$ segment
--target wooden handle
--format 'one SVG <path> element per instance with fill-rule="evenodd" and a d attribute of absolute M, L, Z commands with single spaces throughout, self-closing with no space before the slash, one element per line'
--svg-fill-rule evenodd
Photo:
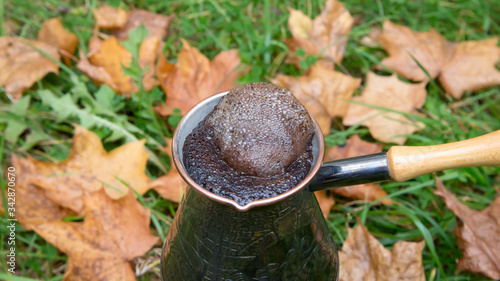
<path fill-rule="evenodd" d="M 441 145 L 413 147 L 395 146 L 390 148 L 387 155 L 390 173 L 393 180 L 399 182 L 405 181 L 421 175 L 443 170 L 456 168 L 480 166 L 500 166 L 500 130 L 482 136 L 467 140 Z"/>

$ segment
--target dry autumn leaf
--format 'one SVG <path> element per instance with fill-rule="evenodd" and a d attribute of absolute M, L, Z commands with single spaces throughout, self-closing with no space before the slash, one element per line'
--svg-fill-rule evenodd
<path fill-rule="evenodd" d="M 6 93 L 10 95 L 15 99 L 21 98 L 23 92 L 28 89 L 37 81 L 41 79 L 50 72 L 57 73 L 59 68 L 57 64 L 52 61 L 34 48 L 37 48 L 59 62 L 60 58 L 57 49 L 47 43 L 19 38 L 7 37 L 0 37 L 0 70 L 0 85 L 4 86 Z"/>
<path fill-rule="evenodd" d="M 66 30 L 58 18 L 52 18 L 43 23 L 38 35 L 37 39 L 40 41 L 45 42 L 57 48 L 66 52 L 66 55 L 70 55 L 74 53 L 78 44 L 78 37 L 74 34 Z M 69 57 L 65 57 L 65 62 L 69 65 Z"/>
<path fill-rule="evenodd" d="M 319 101 L 322 106 L 326 109 L 331 117 L 342 117 L 346 114 L 349 104 L 346 100 L 351 98 L 356 88 L 358 88 L 361 82 L 361 79 L 349 76 L 336 71 L 331 70 L 320 65 L 313 65 L 308 70 L 305 75 L 297 77 L 283 75 L 279 74 L 271 82 L 275 84 L 289 89 L 300 101 L 307 97 L 311 97 Z"/>
<path fill-rule="evenodd" d="M 187 41 L 183 40 L 183 47 L 178 56 L 178 62 L 174 65 L 168 62 L 162 54 L 156 68 L 156 74 L 167 97 L 166 104 L 155 108 L 161 115 L 171 115 L 175 108 L 180 109 L 183 114 L 200 101 L 214 94 L 232 89 L 236 84 L 235 79 L 243 72 L 236 69 L 240 64 L 240 58 L 237 50 L 222 51 L 211 61 L 195 48 L 189 45 Z"/>
<path fill-rule="evenodd" d="M 142 81 L 144 89 L 149 92 L 152 88 L 158 84 L 155 74 L 155 66 L 157 58 L 161 50 L 161 40 L 159 36 L 149 36 L 142 42 L 139 51 L 139 66 L 143 69 L 148 69 L 144 74 Z"/>
<path fill-rule="evenodd" d="M 167 16 L 159 14 L 152 13 L 148 11 L 144 10 L 134 10 L 129 13 L 129 15 L 125 24 L 116 29 L 111 30 L 111 34 L 115 36 L 119 41 L 127 40 L 129 35 L 129 31 L 135 29 L 141 25 L 144 25 L 148 31 L 148 36 L 157 36 L 161 38 L 161 39 L 165 39 L 170 24 L 174 17 L 174 15 Z"/>
<path fill-rule="evenodd" d="M 462 256 L 458 261 L 458 268 L 465 271 L 480 273 L 492 279 L 500 280 L 500 196 L 497 197 L 492 204 L 482 211 L 473 210 L 457 200 L 453 194 L 445 188 L 442 182 L 439 178 L 435 177 L 437 189 L 435 193 L 441 197 L 445 202 L 449 209 L 455 213 L 457 222 L 455 229 L 455 233 Z"/>
<path fill-rule="evenodd" d="M 335 200 L 329 190 L 323 190 L 319 191 L 314 192 L 320 208 L 325 219 L 328 217 L 332 208 L 335 204 Z"/>
<path fill-rule="evenodd" d="M 360 123 L 368 127 L 372 136 L 376 139 L 388 143 L 404 144 L 407 138 L 401 135 L 411 134 L 419 129 L 418 124 L 410 120 L 402 114 L 394 112 L 387 112 L 383 110 L 369 107 L 368 105 L 375 106 L 412 114 L 418 114 L 416 109 L 422 107 L 425 101 L 427 93 L 425 89 L 426 83 L 424 82 L 413 84 L 406 83 L 399 80 L 396 75 L 384 77 L 370 72 L 367 77 L 366 85 L 362 94 L 353 98 L 354 101 L 366 104 L 366 105 L 357 104 L 353 103 L 349 106 L 348 111 L 343 120 L 344 124 L 350 126 Z"/>
<path fill-rule="evenodd" d="M 104 29 L 114 29 L 122 27 L 126 23 L 129 16 L 128 12 L 120 8 L 115 8 L 105 4 L 99 8 L 94 10 L 94 17 L 96 21 L 96 27 Z"/>
<path fill-rule="evenodd" d="M 183 194 L 185 193 L 186 185 L 185 181 L 183 180 L 174 164 L 172 156 L 171 147 L 172 139 L 166 139 L 167 143 L 167 149 L 164 150 L 170 158 L 170 170 L 167 175 L 160 177 L 153 181 L 149 183 L 149 188 L 153 189 L 159 193 L 162 197 L 176 203 L 180 200 Z"/>
<path fill-rule="evenodd" d="M 411 242 L 399 241 L 394 244 L 392 252 L 386 249 L 376 238 L 372 236 L 364 226 L 358 225 L 354 229 L 348 228 L 348 236 L 344 243 L 341 251 L 339 251 L 339 260 L 340 264 L 339 281 L 350 281 L 354 280 L 373 281 L 391 281 L 395 280 L 416 281 L 425 281 L 425 274 L 422 262 L 422 251 L 425 245 L 425 241 L 417 242 Z"/>
<path fill-rule="evenodd" d="M 440 34 L 431 28 L 429 32 L 414 32 L 410 28 L 398 25 L 386 20 L 380 38 L 381 45 L 387 50 L 389 57 L 382 60 L 382 64 L 388 67 L 403 76 L 414 81 L 428 81 L 427 75 L 416 62 L 417 60 L 429 74 L 432 79 L 438 77 L 445 91 L 460 100 L 465 91 L 474 91 L 500 83 L 500 72 L 494 68 L 500 57 L 500 49 L 497 45 L 498 37 L 480 41 L 469 41 L 458 43 L 449 42 Z"/>
<path fill-rule="evenodd" d="M 382 152 L 382 145 L 367 142 L 362 140 L 358 135 L 354 135 L 347 140 L 346 144 L 342 147 L 333 147 L 329 149 L 325 155 L 325 160 L 329 161 L 365 155 Z M 373 201 L 387 195 L 387 194 L 378 184 L 371 183 L 367 184 L 364 184 L 331 189 L 331 192 L 348 198 L 363 200 Z M 390 205 L 394 203 L 390 198 L 386 198 L 380 202 L 385 205 Z"/>
<path fill-rule="evenodd" d="M 149 179 L 145 173 L 146 164 L 148 155 L 144 147 L 144 141 L 132 142 L 121 146 L 108 153 L 104 149 L 98 136 L 82 127 L 75 126 L 75 133 L 73 139 L 73 145 L 70 155 L 65 161 L 58 163 L 48 162 L 27 158 L 22 162 L 24 173 L 18 177 L 25 177 L 29 183 L 42 189 L 47 198 L 61 206 L 72 210 L 81 216 L 83 213 L 82 195 L 84 191 L 95 191 L 103 188 L 108 196 L 113 199 L 118 199 L 128 194 L 131 187 L 141 195 L 148 190 Z"/>
<path fill-rule="evenodd" d="M 342 59 L 348 39 L 348 35 L 353 25 L 353 19 L 343 3 L 336 0 L 328 0 L 321 14 L 313 20 L 306 16 L 300 10 L 296 10 L 289 8 L 290 14 L 288 25 L 293 37 L 285 40 L 290 52 L 288 61 L 300 68 L 300 58 L 296 56 L 296 51 L 300 49 L 304 49 L 306 55 L 319 55 L 327 60 L 320 61 L 319 63 L 333 69 L 334 63 L 340 63 Z"/>
<path fill-rule="evenodd" d="M 86 214 L 83 222 L 72 222 L 54 221 L 36 226 L 35 231 L 47 241 L 68 255 L 68 265 L 63 280 L 88 280 L 105 281 L 136 280 L 135 275 L 128 261 L 143 255 L 158 241 L 158 237 L 153 236 L 149 231 L 150 217 L 150 212 L 139 203 L 132 192 L 117 200 L 110 199 L 102 190 L 94 191 L 83 191 L 83 202 Z"/>
<path fill-rule="evenodd" d="M 13 155 L 11 163 L 15 170 L 17 175 L 23 175 L 16 178 L 16 217 L 25 230 L 31 230 L 35 226 L 51 221 L 61 220 L 63 218 L 69 216 L 76 216 L 75 212 L 67 208 L 61 207 L 46 197 L 44 190 L 31 183 L 30 171 L 32 167 L 31 158 L 21 159 Z M 0 202 L 0 212 L 4 212 L 3 202 Z"/>
<path fill-rule="evenodd" d="M 92 38 L 89 45 L 88 60 L 82 56 L 81 56 L 79 64 L 77 66 L 80 70 L 99 84 L 104 83 L 115 90 L 119 93 L 128 95 L 137 91 L 138 90 L 131 77 L 125 75 L 122 67 L 128 67 L 132 60 L 132 56 L 129 51 L 124 48 L 114 37 L 110 36 L 107 40 L 101 41 L 96 37 Z"/>
<path fill-rule="evenodd" d="M 495 85 L 500 84 L 500 73 L 495 67 L 500 57 L 500 48 L 497 47 L 498 41 L 498 37 L 486 40 L 461 42 L 454 46 L 452 54 L 448 61 L 442 67 L 439 80 L 446 92 L 458 99 L 462 97 L 465 91 L 474 91 Z"/>
<path fill-rule="evenodd" d="M 408 27 L 397 25 L 387 20 L 384 23 L 383 29 L 379 39 L 381 44 L 389 54 L 388 58 L 383 59 L 381 63 L 403 76 L 414 81 L 427 81 L 428 77 L 415 61 L 418 61 L 433 79 L 439 75 L 441 67 L 448 58 L 450 45 L 443 36 L 431 28 L 429 32 L 414 32 Z"/>

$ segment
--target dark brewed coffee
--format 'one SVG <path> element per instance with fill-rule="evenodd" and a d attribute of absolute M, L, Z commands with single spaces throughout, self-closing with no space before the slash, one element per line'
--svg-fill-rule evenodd
<path fill-rule="evenodd" d="M 196 183 L 215 194 L 235 200 L 239 205 L 245 205 L 252 201 L 276 196 L 293 188 L 308 174 L 312 163 L 312 137 L 314 133 L 314 125 L 306 110 L 286 89 L 267 83 L 252 83 L 235 88 L 228 93 L 205 119 L 198 124 L 191 134 L 187 136 L 183 148 L 183 162 L 188 173 Z"/>

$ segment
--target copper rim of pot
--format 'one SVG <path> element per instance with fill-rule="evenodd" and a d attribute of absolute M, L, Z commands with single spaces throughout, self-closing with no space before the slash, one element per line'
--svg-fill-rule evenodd
<path fill-rule="evenodd" d="M 309 113 L 315 127 L 315 134 L 313 138 L 313 164 L 307 176 L 297 185 L 288 191 L 270 198 L 257 200 L 251 202 L 243 206 L 240 205 L 234 200 L 217 195 L 207 190 L 199 185 L 189 176 L 184 167 L 182 159 L 182 148 L 186 136 L 191 133 L 193 128 L 209 113 L 222 97 L 229 92 L 223 92 L 212 96 L 200 102 L 185 114 L 178 125 L 174 133 L 172 144 L 172 153 L 174 162 L 180 174 L 187 184 L 211 200 L 216 202 L 234 207 L 237 211 L 245 212 L 258 207 L 274 204 L 297 193 L 306 187 L 311 181 L 322 166 L 322 162 L 325 150 L 322 132 L 316 119 Z"/>

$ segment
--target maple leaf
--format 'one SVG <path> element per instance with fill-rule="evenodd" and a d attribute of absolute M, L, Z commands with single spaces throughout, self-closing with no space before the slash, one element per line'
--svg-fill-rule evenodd
<path fill-rule="evenodd" d="M 168 149 L 164 150 L 170 159 L 170 170 L 167 175 L 162 176 L 153 181 L 149 183 L 149 188 L 153 189 L 159 193 L 162 197 L 171 201 L 178 203 L 180 199 L 185 192 L 186 186 L 187 185 L 179 173 L 173 161 L 172 152 L 171 147 L 172 139 L 166 139 Z"/>
<path fill-rule="evenodd" d="M 425 281 L 425 275 L 422 263 L 422 251 L 425 245 L 425 241 L 417 242 L 411 242 L 399 241 L 394 244 L 392 252 L 386 249 L 376 238 L 372 236 L 364 226 L 359 225 L 354 228 L 348 228 L 348 236 L 339 252 L 339 262 L 340 264 L 339 281 L 349 281 L 353 280 L 376 281 L 402 280 L 411 281 Z"/>
<path fill-rule="evenodd" d="M 426 98 L 425 82 L 415 84 L 411 84 L 400 81 L 396 75 L 386 77 L 377 75 L 371 72 L 367 76 L 367 80 L 365 88 L 361 95 L 353 98 L 354 101 L 407 113 L 418 114 L 416 108 L 422 107 Z M 348 111 L 343 120 L 344 125 L 352 126 L 361 123 L 369 128 L 371 135 L 376 139 L 388 143 L 392 142 L 399 144 L 403 144 L 407 138 L 400 135 L 410 134 L 418 130 L 418 124 L 410 120 L 403 115 L 395 112 L 389 112 L 359 104 L 352 103 L 349 107 Z"/>
<path fill-rule="evenodd" d="M 157 36 L 163 39 L 165 38 L 167 34 L 168 28 L 175 15 L 166 16 L 164 15 L 152 13 L 146 10 L 134 10 L 130 12 L 125 24 L 116 29 L 111 29 L 111 34 L 115 36 L 119 41 L 123 41 L 129 39 L 129 31 L 133 30 L 142 25 L 146 27 L 148 32 L 148 36 Z"/>
<path fill-rule="evenodd" d="M 37 81 L 41 79 L 50 72 L 58 73 L 58 65 L 34 48 L 37 48 L 51 57 L 55 60 L 59 61 L 60 57 L 56 48 L 44 42 L 11 37 L 0 37 L 0 69 L 3 69 L 0 73 L 0 85 L 4 86 L 7 94 L 12 95 L 14 99 L 20 99 L 24 91 L 32 86 Z"/>
<path fill-rule="evenodd" d="M 83 215 L 83 208 L 82 195 L 85 190 L 92 191 L 103 189 L 108 196 L 113 199 L 118 199 L 128 194 L 131 187 L 140 194 L 147 192 L 149 179 L 145 173 L 145 169 L 148 155 L 144 147 L 145 141 L 131 142 L 117 148 L 108 153 L 104 149 L 98 136 L 82 127 L 75 125 L 75 133 L 73 139 L 73 146 L 69 157 L 63 162 L 55 163 L 36 160 L 30 157 L 26 158 L 22 163 L 24 173 L 19 175 L 26 178 L 29 183 L 43 190 L 46 197 L 50 200 L 65 208 L 71 209 L 79 215 Z"/>
<path fill-rule="evenodd" d="M 379 38 L 381 44 L 389 54 L 388 58 L 383 59 L 381 63 L 403 76 L 414 81 L 427 81 L 428 77 L 425 73 L 415 61 L 418 61 L 433 79 L 440 74 L 441 67 L 448 58 L 450 45 L 444 37 L 435 30 L 431 28 L 429 32 L 415 32 L 407 27 L 398 25 L 386 20 L 384 24 L 382 33 Z"/>
<path fill-rule="evenodd" d="M 137 91 L 137 88 L 133 81 L 132 77 L 124 75 L 123 67 L 128 67 L 132 60 L 132 54 L 121 45 L 118 42 L 115 37 L 111 36 L 107 40 L 101 41 L 96 37 L 92 38 L 89 45 L 88 60 L 84 56 L 80 56 L 80 61 L 77 66 L 80 70 L 99 84 L 104 83 L 119 93 L 128 95 Z"/>
<path fill-rule="evenodd" d="M 143 69 L 147 69 L 144 74 L 142 82 L 143 86 L 146 91 L 151 91 L 153 87 L 157 85 L 158 81 L 155 75 L 155 65 L 158 55 L 161 50 L 161 40 L 159 36 L 149 36 L 142 41 L 139 51 L 139 66 Z"/>
<path fill-rule="evenodd" d="M 34 226 L 35 231 L 47 241 L 68 255 L 68 265 L 63 280 L 95 280 L 100 281 L 117 280 L 136 280 L 133 270 L 128 262 L 134 258 L 143 255 L 159 240 L 149 232 L 150 212 L 139 203 L 132 192 L 117 200 L 113 200 L 106 195 L 103 190 L 93 191 L 83 191 L 83 202 L 86 214 L 83 222 L 72 222 L 54 221 Z"/>
<path fill-rule="evenodd" d="M 472 41 L 462 42 L 454 46 L 452 54 L 448 61 L 443 65 L 439 79 L 444 89 L 455 98 L 460 99 L 463 95 L 465 91 L 474 91 L 495 85 L 500 84 L 500 72 L 494 67 L 500 56 L 500 48 L 497 47 L 498 37 L 485 40 L 479 41 Z"/>
<path fill-rule="evenodd" d="M 359 87 L 361 79 L 349 76 L 336 71 L 331 70 L 320 65 L 313 65 L 308 70 L 305 75 L 296 77 L 279 74 L 271 81 L 275 84 L 290 90 L 299 101 L 307 97 L 311 97 L 319 101 L 321 105 L 326 109 L 331 117 L 342 117 L 346 114 L 349 103 L 346 99 L 351 99 L 355 89 Z"/>
<path fill-rule="evenodd" d="M 31 183 L 30 171 L 31 167 L 30 159 L 21 159 L 12 154 L 11 164 L 15 169 L 15 174 L 20 175 L 16 179 L 16 217 L 25 230 L 32 230 L 34 226 L 48 222 L 61 219 L 68 216 L 76 216 L 77 214 L 72 210 L 60 206 L 46 197 L 44 190 Z M 4 212 L 3 202 L 0 202 L 0 213 Z"/>
<path fill-rule="evenodd" d="M 335 201 L 334 197 L 330 195 L 330 190 L 319 190 L 321 191 L 316 191 L 314 192 L 320 208 L 325 219 L 327 218 L 330 212 L 332 207 L 335 205 Z"/>
<path fill-rule="evenodd" d="M 382 152 L 382 145 L 372 143 L 364 141 L 357 135 L 354 135 L 349 138 L 344 146 L 340 147 L 333 147 L 329 149 L 325 155 L 325 160 L 329 161 L 372 154 Z M 336 188 L 329 190 L 333 193 L 349 198 L 372 201 L 388 195 L 378 184 L 369 183 L 367 184 L 363 184 Z M 390 205 L 394 203 L 390 198 L 386 198 L 380 202 L 385 205 Z"/>
<path fill-rule="evenodd" d="M 93 14 L 96 21 L 96 28 L 109 29 L 120 28 L 126 23 L 129 16 L 128 12 L 120 8 L 115 8 L 105 4 L 99 8 L 94 10 Z"/>
<path fill-rule="evenodd" d="M 300 11 L 289 8 L 290 14 L 288 21 L 289 28 L 293 38 L 286 39 L 284 43 L 288 46 L 290 53 L 287 60 L 300 68 L 300 58 L 296 56 L 297 49 L 303 49 L 306 55 L 318 55 L 327 60 L 318 62 L 332 69 L 335 63 L 340 63 L 342 59 L 348 39 L 348 35 L 353 25 L 353 19 L 343 3 L 336 0 L 328 0 L 321 14 L 313 20 L 306 16 Z"/>
<path fill-rule="evenodd" d="M 498 37 L 480 41 L 469 41 L 458 43 L 449 42 L 438 32 L 431 28 L 429 32 L 414 32 L 410 28 L 392 23 L 386 19 L 380 39 L 380 43 L 387 50 L 389 57 L 382 60 L 382 64 L 388 67 L 406 78 L 416 81 L 429 81 L 427 75 L 421 68 L 416 61 L 428 72 L 431 78 L 439 77 L 440 82 L 447 93 L 458 99 L 462 97 L 465 91 L 474 91 L 500 83 L 500 72 L 494 67 L 500 56 L 500 49 L 497 45 Z"/>
<path fill-rule="evenodd" d="M 500 196 L 495 199 L 492 204 L 482 211 L 473 210 L 457 200 L 453 194 L 445 188 L 441 180 L 435 176 L 437 189 L 435 193 L 443 199 L 450 210 L 455 214 L 457 222 L 455 229 L 455 233 L 462 256 L 458 261 L 458 268 L 465 271 L 480 273 L 492 279 L 500 280 Z"/>
<path fill-rule="evenodd" d="M 37 39 L 42 42 L 45 42 L 57 48 L 66 52 L 66 56 L 74 53 L 78 44 L 78 37 L 74 34 L 66 30 L 58 18 L 53 18 L 44 22 L 38 34 Z M 69 57 L 64 57 L 66 64 L 70 63 Z"/>
<path fill-rule="evenodd" d="M 174 108 L 180 109 L 182 113 L 185 113 L 192 107 L 202 100 L 214 94 L 232 89 L 235 85 L 235 81 L 242 71 L 236 69 L 240 64 L 240 58 L 237 50 L 232 50 L 222 51 L 211 61 L 195 48 L 189 45 L 187 41 L 183 40 L 183 47 L 178 56 L 178 62 L 174 65 L 168 62 L 162 54 L 156 68 L 156 74 L 159 79 L 160 84 L 167 96 L 165 105 L 154 107 L 161 115 L 171 115 Z"/>

